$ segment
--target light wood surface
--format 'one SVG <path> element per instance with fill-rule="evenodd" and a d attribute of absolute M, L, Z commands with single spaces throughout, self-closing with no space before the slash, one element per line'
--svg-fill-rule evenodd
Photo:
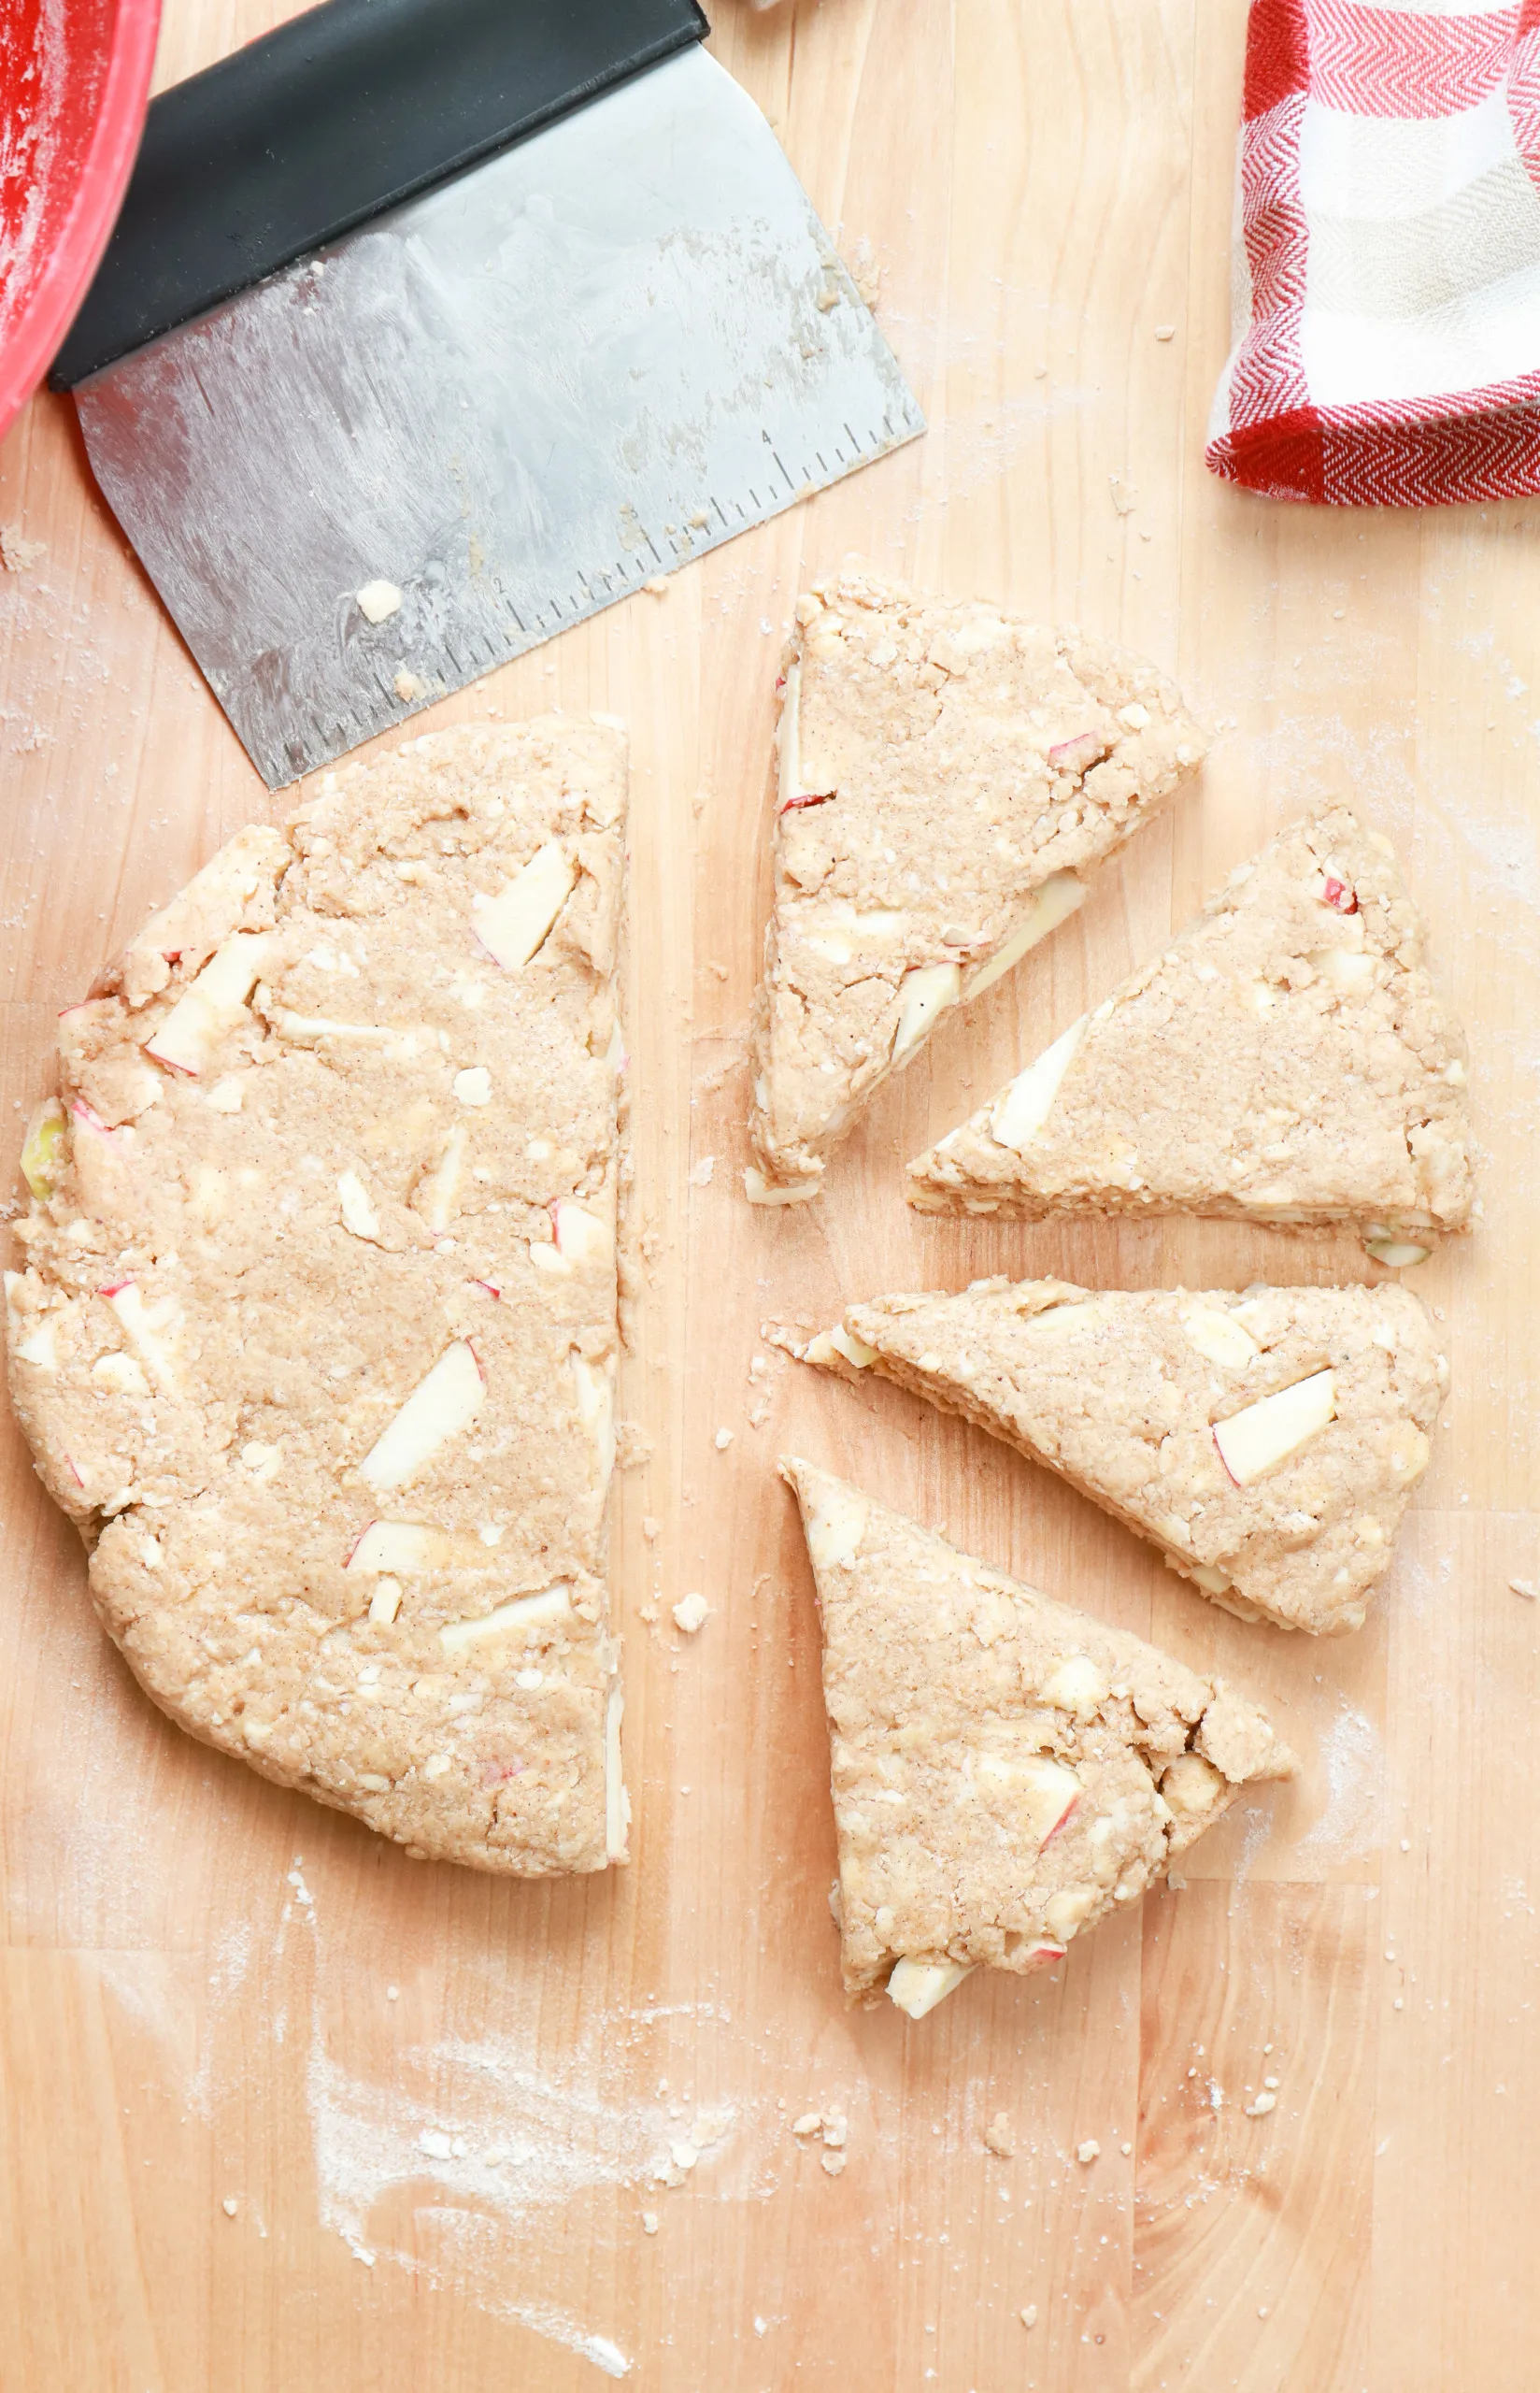
<path fill-rule="evenodd" d="M 1238 497 L 1205 475 L 1201 434 L 1224 341 L 1241 0 L 803 0 L 764 16 L 720 0 L 715 50 L 767 109 L 825 220 L 881 262 L 881 317 L 931 419 L 928 438 L 447 704 L 443 720 L 598 706 L 628 716 L 635 738 L 633 1087 L 648 1275 L 623 1402 L 652 1451 L 619 1485 L 616 1577 L 625 1618 L 635 1863 L 612 1881 L 527 1888 L 422 1865 L 184 1740 L 140 1698 L 87 1608 L 81 1554 L 5 1425 L 0 1628 L 0 2273 L 6 2393 L 374 2393 L 374 2387 L 589 2387 L 611 2345 L 652 2388 L 901 2393 L 1532 2393 L 1540 2377 L 1532 2131 L 1540 2087 L 1535 1736 L 1540 1612 L 1507 1584 L 1536 1579 L 1536 1169 L 1540 508 L 1340 516 Z M 900 1167 L 1152 948 L 1272 828 L 1333 792 L 1393 835 L 1434 927 L 1436 967 L 1469 1024 L 1486 1218 L 1414 1282 L 1447 1321 L 1456 1391 L 1391 1575 L 1362 1634 L 1323 1645 L 1235 1624 L 1186 1591 L 1133 1539 L 992 1443 L 898 1395 L 822 1383 L 765 1345 L 762 1323 L 827 1321 L 841 1297 L 1010 1269 L 1136 1285 L 1371 1276 L 1356 1248 L 1219 1225 L 1033 1227 L 925 1222 L 902 1206 Z M 1024 970 L 943 1030 L 840 1156 L 820 1208 L 768 1217 L 743 1205 L 744 1038 L 765 899 L 772 678 L 797 582 L 855 546 L 924 583 L 1114 634 L 1174 668 L 1219 736 L 1205 777 Z M 1299 1786 L 1249 1806 L 1197 1854 L 1186 1883 L 1104 1927 L 1046 1982 L 977 1977 L 922 2028 L 843 2008 L 826 1901 L 834 1853 L 809 1575 L 774 1456 L 790 1445 L 845 1470 L 982 1555 L 1256 1691 L 1309 1763 Z M 91 485 L 67 407 L 42 398 L 0 449 L 0 517 L 48 547 L 34 569 L 0 578 L 0 991 L 8 1119 L 47 1086 L 55 1010 L 226 835 L 274 813 Z M 287 13 L 275 0 L 168 0 L 159 78 L 176 79 Z M 848 2167 L 833 2178 L 790 2121 L 827 2107 L 848 2116 Z M 716 2114 L 723 2130 L 673 2187 L 649 2170 Z M 676 1635 L 666 1607 L 695 1589 L 712 1609 L 695 1640 Z M 1005 2111 L 1016 2155 L 991 2157 L 981 2130 Z"/>

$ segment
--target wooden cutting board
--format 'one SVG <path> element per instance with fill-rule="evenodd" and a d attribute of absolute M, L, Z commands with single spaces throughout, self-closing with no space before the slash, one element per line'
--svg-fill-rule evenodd
<path fill-rule="evenodd" d="M 801 0 L 763 17 L 720 0 L 715 49 L 766 108 L 824 217 L 881 266 L 880 315 L 931 419 L 927 439 L 444 705 L 437 720 L 595 707 L 629 717 L 634 739 L 632 1082 L 648 1272 L 622 1405 L 651 1443 L 618 1496 L 635 1862 L 613 1881 L 523 1887 L 421 1864 L 186 1741 L 142 1700 L 89 1612 L 80 1552 L 5 1425 L 0 1598 L 0 2267 L 7 2393 L 374 2393 L 377 2387 L 586 2387 L 623 2367 L 648 2387 L 1042 2393 L 1530 2393 L 1540 2378 L 1531 2155 L 1539 2078 L 1535 1724 L 1540 1613 L 1508 1582 L 1540 1580 L 1536 1545 L 1536 1064 L 1540 1057 L 1540 506 L 1341 516 L 1233 494 L 1202 469 L 1203 423 L 1224 349 L 1240 0 Z M 1238 1625 L 1183 1590 L 1143 1546 L 1001 1448 L 900 1396 L 819 1382 L 767 1344 L 762 1324 L 826 1322 L 843 1297 L 1010 1270 L 1136 1285 L 1373 1276 L 1356 1247 L 1219 1225 L 1036 1227 L 924 1222 L 901 1204 L 900 1166 L 1162 940 L 1227 869 L 1311 799 L 1345 794 L 1394 838 L 1433 926 L 1436 968 L 1469 1024 L 1486 1216 L 1414 1282 L 1446 1321 L 1456 1382 L 1447 1422 L 1370 1626 L 1326 1645 Z M 744 1205 L 745 1034 L 765 903 L 772 681 L 798 581 L 855 547 L 927 585 L 1111 633 L 1175 669 L 1218 735 L 1205 775 L 1027 967 L 943 1030 L 843 1152 L 818 1209 L 767 1216 Z M 795 1444 L 988 1557 L 1256 1691 L 1309 1763 L 1298 1787 L 1247 1807 L 1173 1888 L 1104 1927 L 1046 1981 L 977 1978 L 921 2028 L 843 2008 L 826 1899 L 834 1856 L 809 1574 L 774 1457 Z M 91 485 L 67 407 L 39 399 L 0 451 L 0 516 L 47 552 L 0 581 L 0 970 L 6 1091 L 15 1129 L 48 1082 L 55 1011 L 227 834 L 282 808 L 260 788 Z M 286 13 L 278 0 L 168 0 L 160 79 L 182 76 Z M 791 2123 L 811 2111 L 848 2121 L 842 2174 Z M 675 1634 L 668 1606 L 697 1590 L 712 1610 L 693 1640 Z M 982 2131 L 1005 2112 L 1015 2155 L 991 2156 Z"/>

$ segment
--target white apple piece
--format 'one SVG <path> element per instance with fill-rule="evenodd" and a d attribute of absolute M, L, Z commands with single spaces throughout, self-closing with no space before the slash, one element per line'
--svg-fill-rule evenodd
<path fill-rule="evenodd" d="M 1091 1719 L 1110 1694 L 1110 1682 L 1102 1669 L 1086 1655 L 1075 1655 L 1057 1665 L 1041 1689 L 1043 1698 L 1057 1709 L 1072 1712 L 1080 1722 Z"/>
<path fill-rule="evenodd" d="M 806 1540 L 815 1570 L 851 1564 L 859 1552 L 867 1524 L 869 1508 L 865 1499 L 841 1483 L 830 1481 L 820 1483 L 817 1501 L 806 1519 Z"/>
<path fill-rule="evenodd" d="M 267 1016 L 270 1025 L 280 1036 L 298 1040 L 331 1039 L 386 1044 L 404 1035 L 390 1025 L 370 1025 L 324 1017 L 305 1016 L 286 1008 L 274 1007 Z"/>
<path fill-rule="evenodd" d="M 171 1070 L 197 1078 L 207 1070 L 211 1056 L 242 1019 L 250 995 L 273 949 L 270 934 L 237 932 L 222 943 L 144 1043 L 146 1053 Z"/>
<path fill-rule="evenodd" d="M 1160 1783 L 1160 1793 L 1173 1813 L 1190 1817 L 1202 1815 L 1211 1811 L 1227 1786 L 1221 1773 L 1197 1754 L 1180 1754 L 1164 1771 Z"/>
<path fill-rule="evenodd" d="M 529 964 L 543 944 L 576 882 L 577 870 L 559 840 L 546 841 L 497 895 L 472 900 L 472 926 L 475 936 L 498 965 L 506 970 L 520 970 Z"/>
<path fill-rule="evenodd" d="M 1426 1246 L 1390 1236 L 1381 1238 L 1372 1237 L 1365 1240 L 1365 1251 L 1386 1268 L 1404 1269 L 1412 1268 L 1427 1259 L 1432 1250 Z"/>
<path fill-rule="evenodd" d="M 1362 996 L 1374 987 L 1376 976 L 1376 956 L 1371 953 L 1340 947 L 1310 952 L 1308 960 L 1320 977 L 1347 995 Z"/>
<path fill-rule="evenodd" d="M 756 1166 L 745 1167 L 743 1175 L 745 1193 L 749 1203 L 768 1207 L 781 1207 L 812 1200 L 820 1193 L 818 1180 L 773 1186 Z"/>
<path fill-rule="evenodd" d="M 816 1334 L 808 1342 L 801 1358 L 811 1364 L 828 1368 L 838 1358 L 857 1368 L 867 1368 L 877 1360 L 877 1351 L 854 1337 L 840 1325 L 828 1331 Z"/>
<path fill-rule="evenodd" d="M 363 1575 L 395 1574 L 412 1576 L 442 1567 L 450 1557 L 451 1541 L 443 1531 L 425 1524 L 377 1520 L 369 1523 L 356 1542 L 344 1566 L 348 1572 Z"/>
<path fill-rule="evenodd" d="M 371 1623 L 381 1625 L 392 1625 L 399 1612 L 404 1591 L 399 1581 L 392 1576 L 381 1576 L 377 1580 L 369 1605 L 367 1616 Z"/>
<path fill-rule="evenodd" d="M 1084 904 L 1087 893 L 1086 885 L 1074 872 L 1066 870 L 1050 875 L 1034 895 L 1029 911 L 995 952 L 965 978 L 962 995 L 969 1000 L 983 993 L 1015 966 L 1031 950 Z"/>
<path fill-rule="evenodd" d="M 1007 1755 L 986 1754 L 977 1764 L 979 1777 L 1008 1791 L 1020 1810 L 1026 1832 L 1040 1852 L 1066 1822 L 1079 1799 L 1083 1784 L 1075 1770 L 1043 1755 L 1018 1759 Z"/>
<path fill-rule="evenodd" d="M 996 1143 L 1020 1154 L 1048 1119 L 1052 1104 L 1084 1034 L 1091 1017 L 1082 1016 L 1010 1083 L 995 1104 L 991 1121 L 991 1134 Z"/>
<path fill-rule="evenodd" d="M 379 1493 L 398 1486 L 415 1475 L 443 1444 L 467 1427 L 480 1408 L 485 1393 L 484 1379 L 473 1348 L 463 1339 L 449 1345 L 386 1426 L 360 1466 L 360 1476 Z"/>
<path fill-rule="evenodd" d="M 21 1168 L 33 1196 L 42 1201 L 50 1197 L 68 1160 L 67 1122 L 63 1106 L 57 1097 L 50 1097 L 36 1111 L 29 1125 L 21 1156 Z"/>
<path fill-rule="evenodd" d="M 609 1374 L 602 1368 L 596 1368 L 575 1349 L 568 1354 L 579 1417 L 593 1437 L 598 1452 L 603 1483 L 606 1486 L 614 1469 L 616 1448 L 614 1423 L 614 1390 Z"/>
<path fill-rule="evenodd" d="M 378 626 L 399 611 L 403 604 L 403 594 L 399 587 L 388 580 L 378 578 L 367 581 L 356 594 L 357 605 L 368 623 Z"/>
<path fill-rule="evenodd" d="M 1262 1350 L 1242 1323 L 1233 1315 L 1213 1308 L 1196 1307 L 1182 1317 L 1182 1327 L 1189 1343 L 1205 1358 L 1226 1369 L 1242 1370 L 1254 1361 Z"/>
<path fill-rule="evenodd" d="M 446 1234 L 454 1217 L 466 1149 L 466 1134 L 463 1125 L 457 1125 L 450 1131 L 437 1166 L 418 1183 L 413 1201 L 416 1209 L 435 1235 Z"/>
<path fill-rule="evenodd" d="M 970 1974 L 969 1965 L 921 1963 L 905 1956 L 896 1961 L 886 1986 L 891 1999 L 915 2022 L 923 2018 Z"/>
<path fill-rule="evenodd" d="M 1248 1486 L 1290 1455 L 1327 1426 L 1336 1414 L 1334 1373 L 1328 1368 L 1261 1399 L 1213 1428 L 1214 1440 L 1228 1475 L 1236 1485 Z"/>
<path fill-rule="evenodd" d="M 339 1176 L 336 1185 L 343 1225 L 351 1234 L 364 1240 L 378 1241 L 380 1232 L 380 1225 L 363 1182 L 355 1171 L 349 1169 Z"/>
<path fill-rule="evenodd" d="M 103 1287 L 99 1292 L 112 1309 L 120 1324 L 130 1351 L 163 1392 L 176 1393 L 179 1382 L 169 1351 L 160 1332 L 165 1325 L 165 1316 L 176 1309 L 162 1304 L 152 1314 L 145 1306 L 142 1292 L 132 1279 Z"/>
<path fill-rule="evenodd" d="M 892 1059 L 895 1064 L 911 1053 L 931 1029 L 940 1013 L 957 1003 L 962 994 L 962 969 L 954 961 L 915 968 L 905 973 L 900 986 L 901 1009 L 892 1049 Z"/>
<path fill-rule="evenodd" d="M 56 1336 L 62 1311 L 47 1315 L 28 1333 L 22 1335 L 22 1317 L 16 1303 L 15 1292 L 22 1284 L 23 1275 L 11 1269 L 5 1272 L 5 1289 L 7 1322 L 7 1343 L 12 1355 L 42 1370 L 52 1371 L 58 1368 Z"/>
<path fill-rule="evenodd" d="M 557 1583 L 544 1591 L 506 1601 L 487 1614 L 453 1623 L 440 1629 L 439 1641 L 447 1652 L 457 1654 L 518 1632 L 548 1626 L 566 1619 L 571 1613 L 570 1588 L 566 1583 Z"/>
<path fill-rule="evenodd" d="M 484 1107 L 491 1102 L 492 1085 L 490 1071 L 484 1067 L 477 1066 L 463 1069 L 456 1074 L 453 1082 L 454 1095 L 460 1103 L 471 1108 Z"/>
<path fill-rule="evenodd" d="M 531 1261 L 546 1271 L 568 1274 L 589 1261 L 613 1262 L 614 1244 L 608 1227 L 598 1216 L 573 1199 L 559 1199 L 551 1209 L 554 1236 L 552 1241 L 531 1241 Z"/>
<path fill-rule="evenodd" d="M 611 1686 L 606 1705 L 606 1857 L 611 1861 L 622 1861 L 628 1857 L 628 1833 L 631 1817 L 631 1800 L 623 1784 L 620 1730 L 623 1710 L 623 1695 L 618 1679 Z"/>

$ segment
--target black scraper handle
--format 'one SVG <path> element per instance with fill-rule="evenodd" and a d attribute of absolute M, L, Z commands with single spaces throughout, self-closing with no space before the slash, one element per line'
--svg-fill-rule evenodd
<path fill-rule="evenodd" d="M 153 100 L 121 215 L 96 277 L 49 377 L 53 387 L 66 390 L 146 342 L 397 205 L 525 137 L 702 38 L 709 28 L 696 0 L 329 0 Z"/>

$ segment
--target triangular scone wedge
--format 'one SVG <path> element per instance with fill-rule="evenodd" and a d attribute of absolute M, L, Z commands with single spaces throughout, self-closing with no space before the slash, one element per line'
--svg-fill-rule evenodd
<path fill-rule="evenodd" d="M 418 737 L 380 762 L 324 775 L 287 827 L 239 834 L 61 1024 L 60 1096 L 36 1120 L 23 1157 L 34 1205 L 17 1233 L 29 1268 L 7 1276 L 10 1391 L 44 1482 L 89 1545 L 96 1609 L 147 1692 L 189 1732 L 426 1856 L 530 1876 L 602 1869 L 626 1852 L 617 1661 L 605 1579 L 617 1342 L 616 1213 L 623 1127 L 614 982 L 624 860 L 625 738 L 614 724 L 553 719 Z"/>
<path fill-rule="evenodd" d="M 1161 1548 L 1169 1565 L 1235 1615 L 1322 1635 L 1361 1627 L 1370 1588 L 1386 1569 L 1407 1497 L 1428 1464 L 1431 1431 L 1448 1386 L 1448 1368 L 1425 1308 L 1403 1286 L 1256 1287 L 1244 1294 L 1091 1292 L 1060 1281 L 981 1281 L 961 1295 L 894 1296 L 849 1308 L 841 1328 L 813 1340 L 804 1358 L 846 1372 L 870 1368 L 973 1423 L 1056 1470 L 1107 1512 Z"/>
<path fill-rule="evenodd" d="M 1150 664 L 1074 629 L 1038 629 L 984 604 L 921 597 L 856 559 L 801 598 L 780 692 L 773 906 L 755 1022 L 750 1198 L 777 1204 L 817 1195 L 828 1152 L 877 1085 L 911 1058 L 944 1010 L 987 987 L 1083 901 L 1084 877 L 1119 849 L 1201 759 L 1205 741 L 1173 684 Z"/>
<path fill-rule="evenodd" d="M 915 1207 L 1034 1219 L 1054 1212 L 1189 1212 L 1284 1224 L 1350 1224 L 1392 1265 L 1419 1261 L 1428 1233 L 1465 1228 L 1472 1203 L 1463 1036 L 1423 965 L 1423 927 L 1388 841 L 1333 805 L 1289 828 L 1230 878 L 1197 924 L 1069 1030 L 980 1111 L 910 1166 L 907 1195 Z"/>
<path fill-rule="evenodd" d="M 838 1903 L 844 1982 L 849 1995 L 871 2002 L 882 1988 L 918 2019 L 976 1965 L 1023 1972 L 1050 1964 L 1110 1910 L 1137 1899 L 1231 1806 L 1243 1784 L 1290 1775 L 1295 1760 L 1258 1708 L 1131 1633 L 1108 1628 L 976 1559 L 806 1461 L 787 1457 L 780 1465 L 800 1503 L 820 1601 L 839 1869 Z"/>

